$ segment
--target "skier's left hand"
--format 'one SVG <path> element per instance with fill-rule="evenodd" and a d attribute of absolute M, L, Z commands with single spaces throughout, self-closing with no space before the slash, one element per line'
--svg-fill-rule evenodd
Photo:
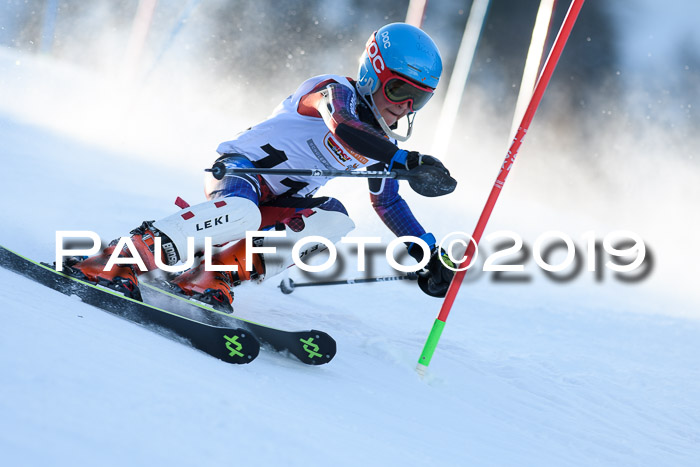
<path fill-rule="evenodd" d="M 435 248 L 432 252 L 429 262 L 424 269 L 418 272 L 418 284 L 422 291 L 431 296 L 441 298 L 445 296 L 455 272 L 447 267 L 456 268 L 445 251 Z"/>

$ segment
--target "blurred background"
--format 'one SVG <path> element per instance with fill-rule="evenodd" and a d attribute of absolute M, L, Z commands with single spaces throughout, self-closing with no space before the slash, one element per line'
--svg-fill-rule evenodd
<path fill-rule="evenodd" d="M 182 192 L 191 197 L 201 196 L 201 169 L 212 163 L 217 145 L 264 118 L 307 77 L 328 72 L 354 77 L 358 60 L 368 36 L 382 25 L 406 19 L 409 0 L 267 1 L 190 0 L 138 1 L 3 0 L 0 4 L 0 113 L 117 151 L 124 159 L 182 169 Z M 696 0 L 650 1 L 587 0 L 518 157 L 488 229 L 511 229 L 528 239 L 550 229 L 567 231 L 573 238 L 586 231 L 632 230 L 644 238 L 656 258 L 654 276 L 664 279 L 660 288 L 698 295 L 693 284 L 700 277 L 697 203 L 700 198 L 699 126 L 700 92 L 700 5 Z M 509 134 L 539 0 L 491 0 L 451 136 L 441 157 L 461 183 L 456 193 L 442 200 L 444 222 L 428 228 L 439 234 L 459 230 L 471 232 L 509 146 Z M 442 53 L 445 69 L 435 98 L 417 117 L 415 135 L 404 147 L 431 154 L 446 89 L 472 3 L 465 0 L 429 0 L 421 27 L 434 38 Z M 332 181 L 323 193 L 341 197 L 355 218 L 367 215 L 369 230 L 384 227 L 368 212 L 366 194 L 357 195 L 355 182 Z M 549 50 L 570 2 L 557 0 L 545 46 Z M 405 193 L 417 213 L 435 208 L 433 202 Z"/>
<path fill-rule="evenodd" d="M 144 81 L 159 72 L 178 82 L 189 77 L 190 93 L 207 89 L 202 83 L 216 82 L 227 86 L 231 96 L 247 96 L 252 91 L 262 94 L 258 105 L 262 116 L 299 82 L 312 75 L 332 72 L 355 76 L 357 58 L 369 34 L 388 22 L 405 21 L 409 0 L 272 1 L 188 0 L 152 1 L 154 12 L 141 50 L 127 51 L 140 1 L 136 0 L 95 1 L 45 0 L 4 0 L 0 6 L 0 45 L 27 52 L 46 55 L 90 69 L 122 76 L 126 73 Z M 662 3 L 652 0 L 621 1 L 587 0 L 551 86 L 569 98 L 567 113 L 606 120 L 613 114 L 633 120 L 638 118 L 669 128 L 697 128 L 700 78 L 700 34 L 696 22 L 700 7 L 694 0 L 678 0 Z M 515 101 L 539 0 L 492 0 L 489 7 L 468 84 L 488 94 L 490 111 L 507 119 Z M 472 2 L 461 0 L 428 1 L 422 27 L 435 39 L 443 54 L 446 72 L 449 77 Z M 568 7 L 569 1 L 556 1 L 549 45 Z M 557 113 L 561 114 L 561 101 L 556 101 Z M 552 108 L 545 102 L 543 114 Z"/>

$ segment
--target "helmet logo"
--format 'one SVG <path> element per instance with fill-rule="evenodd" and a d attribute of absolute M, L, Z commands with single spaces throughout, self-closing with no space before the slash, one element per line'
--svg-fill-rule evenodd
<path fill-rule="evenodd" d="M 383 31 L 381 35 L 383 43 L 386 48 L 390 48 L 391 46 L 389 35 L 389 32 L 387 31 Z"/>
<path fill-rule="evenodd" d="M 374 69 L 379 75 L 384 71 L 385 67 L 384 61 L 379 52 L 379 47 L 373 37 L 372 40 L 368 43 L 367 48 L 367 53 L 372 63 Z"/>

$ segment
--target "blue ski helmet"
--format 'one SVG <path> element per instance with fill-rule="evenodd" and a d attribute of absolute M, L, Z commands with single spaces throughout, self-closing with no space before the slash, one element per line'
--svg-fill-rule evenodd
<path fill-rule="evenodd" d="M 405 23 L 392 23 L 381 28 L 370 36 L 364 51 L 360 58 L 357 80 L 359 93 L 364 96 L 371 95 L 379 89 L 380 84 L 385 85 L 388 77 L 385 73 L 387 69 L 404 77 L 419 85 L 432 89 L 436 88 L 442 72 L 442 63 L 439 51 L 432 39 L 421 29 Z"/>

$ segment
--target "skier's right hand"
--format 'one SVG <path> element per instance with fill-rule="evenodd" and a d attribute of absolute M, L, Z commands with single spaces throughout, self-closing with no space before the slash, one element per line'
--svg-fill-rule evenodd
<path fill-rule="evenodd" d="M 423 155 L 416 151 L 411 151 L 407 153 L 405 165 L 408 170 L 412 170 L 422 165 L 436 167 L 441 169 L 445 171 L 446 175 L 449 175 L 449 171 L 446 168 L 442 162 L 435 157 L 428 155 Z"/>
<path fill-rule="evenodd" d="M 450 176 L 450 173 L 438 159 L 432 156 L 421 154 L 415 151 L 408 152 L 402 151 L 405 155 L 405 159 L 396 158 L 408 171 L 408 175 L 407 179 L 412 189 L 421 195 L 431 197 L 441 196 L 453 192 L 458 182 Z"/>

